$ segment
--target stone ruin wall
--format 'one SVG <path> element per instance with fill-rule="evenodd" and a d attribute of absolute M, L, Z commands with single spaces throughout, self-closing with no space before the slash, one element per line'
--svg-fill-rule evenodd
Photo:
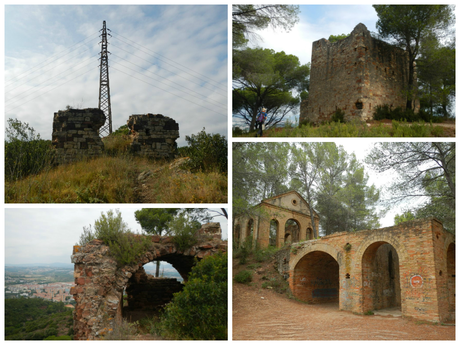
<path fill-rule="evenodd" d="M 154 235 L 150 236 L 152 243 L 150 249 L 133 264 L 118 267 L 116 261 L 109 254 L 109 248 L 100 240 L 94 240 L 82 247 L 75 245 L 71 258 L 74 268 L 75 285 L 70 291 L 76 302 L 75 309 L 73 313 L 74 323 L 74 340 L 99 340 L 122 319 L 125 313 L 141 305 L 146 308 L 156 308 L 165 303 L 166 298 L 179 288 L 177 283 L 147 276 L 143 268 L 144 264 L 157 260 L 169 262 L 187 282 L 188 275 L 195 261 L 220 252 L 227 253 L 227 241 L 223 241 L 220 236 L 221 232 L 220 223 L 210 223 L 203 226 L 199 234 L 199 243 L 183 251 L 179 250 L 174 244 L 171 237 Z M 129 295 L 127 307 L 123 308 L 123 291 L 126 288 Z"/>
<path fill-rule="evenodd" d="M 132 153 L 150 158 L 173 158 L 177 148 L 176 139 L 179 138 L 179 125 L 172 119 L 159 114 L 147 114 L 145 115 L 133 115 L 129 117 L 127 124 L 132 133 L 133 140 L 131 144 L 131 151 Z"/>
<path fill-rule="evenodd" d="M 87 109 L 71 109 L 54 113 L 52 140 L 52 144 L 55 150 L 55 163 L 59 165 L 76 161 L 83 158 L 95 158 L 101 156 L 104 151 L 104 145 L 102 140 L 99 135 L 99 129 L 104 125 L 106 118 L 102 110 L 95 108 L 89 108 Z M 144 156 L 148 158 L 173 158 L 177 148 L 176 140 L 179 136 L 179 126 L 173 119 L 160 115 L 147 114 L 145 115 L 133 115 L 129 117 L 128 126 L 130 128 L 132 141 L 131 146 L 131 152 L 136 155 Z"/>
<path fill-rule="evenodd" d="M 365 25 L 359 23 L 347 38 L 331 43 L 324 38 L 313 43 L 312 53 L 309 97 L 307 102 L 302 102 L 299 123 L 307 121 L 315 124 L 331 120 L 332 116 L 337 109 L 344 111 L 346 121 L 357 119 L 362 121 L 373 119 L 373 112 L 377 105 L 388 104 L 393 108 L 406 106 L 407 96 L 406 98 L 409 68 L 409 61 L 407 53 L 401 49 L 390 45 L 371 36 Z"/>
<path fill-rule="evenodd" d="M 71 163 L 84 157 L 93 158 L 99 157 L 103 153 L 104 145 L 99 135 L 99 130 L 105 122 L 106 118 L 102 110 L 95 108 L 87 109 L 71 109 L 54 113 L 52 140 L 52 144 L 55 149 L 55 163 L 60 164 Z"/>

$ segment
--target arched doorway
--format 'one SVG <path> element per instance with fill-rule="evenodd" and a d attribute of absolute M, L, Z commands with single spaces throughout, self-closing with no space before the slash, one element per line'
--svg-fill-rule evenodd
<path fill-rule="evenodd" d="M 455 320 L 455 244 L 451 243 L 448 247 L 447 252 L 447 280 L 448 292 L 449 312 L 449 316 L 451 320 Z"/>
<path fill-rule="evenodd" d="M 251 242 L 249 243 L 253 243 L 254 239 L 254 223 L 253 219 L 249 219 L 246 226 L 246 240 L 249 241 Z"/>
<path fill-rule="evenodd" d="M 288 219 L 285 224 L 285 228 L 284 243 L 290 243 L 299 242 L 300 238 L 300 228 L 299 224 L 296 220 L 292 219 Z"/>
<path fill-rule="evenodd" d="M 382 241 L 371 244 L 365 251 L 362 258 L 363 305 L 363 313 L 371 311 L 390 308 L 394 308 L 401 309 L 401 291 L 400 282 L 399 257 L 394 247 L 390 244 Z"/>
<path fill-rule="evenodd" d="M 241 234 L 241 228 L 240 224 L 238 224 L 235 226 L 234 235 L 234 242 L 233 242 L 235 247 L 238 248 L 240 244 Z"/>
<path fill-rule="evenodd" d="M 311 228 L 307 228 L 306 235 L 306 240 L 310 240 L 314 239 L 314 237 L 313 230 Z"/>
<path fill-rule="evenodd" d="M 279 223 L 277 220 L 273 219 L 270 222 L 269 245 L 272 246 L 278 246 L 277 240 L 278 236 Z"/>
<path fill-rule="evenodd" d="M 122 312 L 122 317 L 129 322 L 134 322 L 146 318 L 150 318 L 158 314 L 164 307 L 167 303 L 171 302 L 174 293 L 182 291 L 183 287 L 183 278 L 173 266 L 164 261 L 160 261 L 161 265 L 161 272 L 160 276 L 156 277 L 156 265 L 147 264 L 139 268 L 129 279 L 126 285 L 123 293 Z"/>
<path fill-rule="evenodd" d="M 339 263 L 330 254 L 320 251 L 314 251 L 305 255 L 296 265 L 294 271 L 294 277 L 293 292 L 294 296 L 303 301 L 316 304 L 325 303 L 339 303 Z"/>

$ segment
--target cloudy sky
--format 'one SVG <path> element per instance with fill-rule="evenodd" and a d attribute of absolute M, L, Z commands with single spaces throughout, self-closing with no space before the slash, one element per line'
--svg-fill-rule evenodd
<path fill-rule="evenodd" d="M 178 146 L 186 145 L 185 136 L 198 133 L 205 127 L 207 133 L 217 133 L 227 136 L 228 93 L 227 89 L 228 55 L 227 35 L 228 27 L 227 5 L 134 6 L 128 5 L 115 6 L 67 5 L 9 5 L 5 9 L 5 118 L 16 118 L 31 125 L 45 139 L 51 139 L 53 114 L 69 105 L 75 108 L 98 108 L 99 76 L 100 33 L 104 19 L 111 35 L 108 39 L 110 87 L 113 131 L 125 124 L 131 114 L 164 114 L 179 123 L 180 136 Z"/>
<path fill-rule="evenodd" d="M 289 32 L 285 32 L 278 29 L 274 30 L 270 28 L 258 31 L 261 40 L 251 43 L 252 47 L 258 46 L 275 50 L 276 52 L 283 51 L 287 54 L 291 54 L 298 57 L 301 64 L 305 64 L 311 61 L 311 55 L 312 43 L 322 38 L 327 39 L 331 35 L 349 34 L 357 24 L 362 23 L 371 31 L 377 32 L 375 25 L 378 19 L 375 9 L 370 5 L 300 5 L 299 22 Z"/>
<path fill-rule="evenodd" d="M 63 208 L 57 206 L 45 208 L 5 208 L 5 264 L 56 263 L 69 263 L 73 247 L 79 240 L 84 227 L 93 226 L 95 221 L 100 218 L 102 212 L 105 213 L 115 207 L 81 208 L 83 207 Z M 133 232 L 142 233 L 141 227 L 135 219 L 134 212 L 143 207 L 124 207 L 119 209 L 122 214 L 122 218 Z M 217 216 L 212 220 L 221 224 L 223 239 L 228 239 L 227 220 L 224 216 Z"/>

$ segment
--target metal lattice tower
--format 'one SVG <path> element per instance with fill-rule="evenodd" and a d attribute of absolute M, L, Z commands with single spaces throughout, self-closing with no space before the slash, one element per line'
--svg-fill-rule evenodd
<path fill-rule="evenodd" d="M 106 29 L 106 23 L 107 22 L 103 21 L 103 25 L 101 37 L 102 37 L 101 44 L 100 69 L 100 76 L 99 99 L 99 104 L 98 108 L 102 110 L 106 117 L 106 121 L 99 131 L 99 134 L 103 137 L 112 133 L 112 116 L 111 112 L 110 91 L 109 81 L 108 58 L 108 53 L 109 53 L 107 49 L 108 45 L 107 39 L 107 35 L 112 36 L 106 32 L 111 30 Z"/>

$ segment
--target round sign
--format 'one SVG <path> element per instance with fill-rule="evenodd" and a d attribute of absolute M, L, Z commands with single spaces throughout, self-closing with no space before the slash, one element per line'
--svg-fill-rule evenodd
<path fill-rule="evenodd" d="M 412 287 L 416 288 L 417 287 L 421 287 L 423 284 L 423 278 L 419 275 L 415 275 L 410 278 L 411 283 Z"/>

